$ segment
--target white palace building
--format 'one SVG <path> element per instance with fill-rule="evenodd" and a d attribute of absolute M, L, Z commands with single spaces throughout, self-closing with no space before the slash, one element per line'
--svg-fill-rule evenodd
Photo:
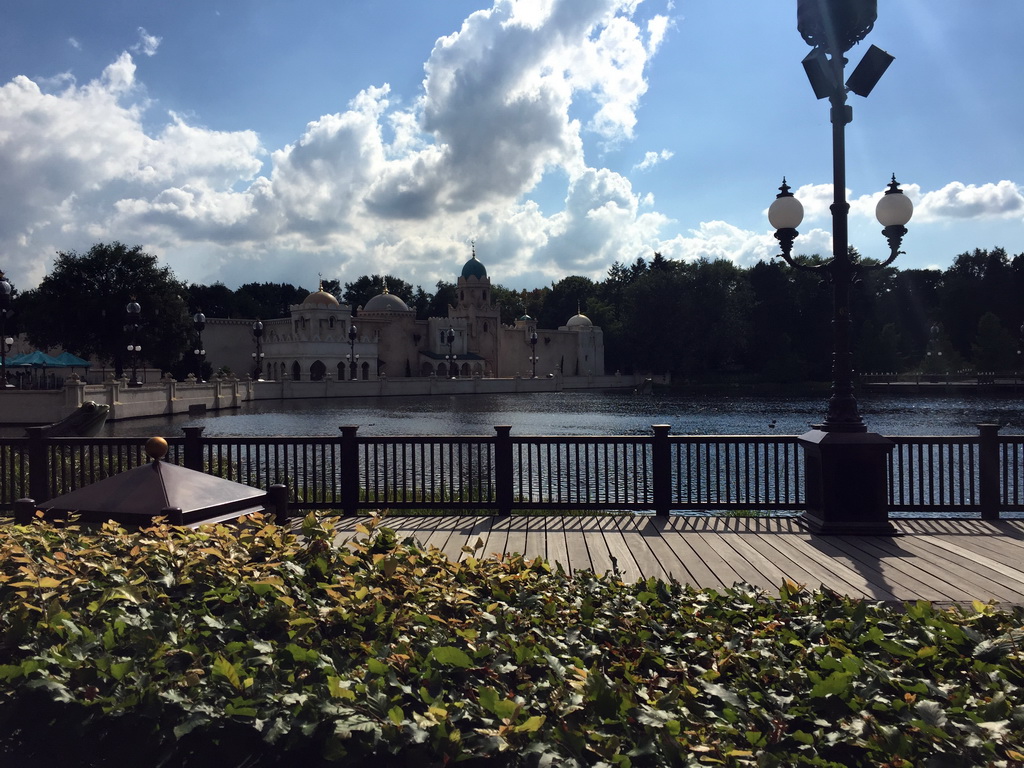
<path fill-rule="evenodd" d="M 494 303 L 490 279 L 474 250 L 457 281 L 457 304 L 448 307 L 448 316 L 419 320 L 401 297 L 385 291 L 354 311 L 321 289 L 308 295 L 302 303 L 289 307 L 289 317 L 263 320 L 261 377 L 278 381 L 365 380 L 424 377 L 461 378 L 504 378 L 558 375 L 573 376 L 602 376 L 605 372 L 603 332 L 579 312 L 558 329 L 539 329 L 534 319 L 525 315 L 510 326 L 500 324 L 500 306 Z M 231 320 L 208 318 L 204 338 L 207 359 L 216 366 L 227 365 L 238 375 L 255 372 L 256 341 L 252 332 L 253 320 Z"/>

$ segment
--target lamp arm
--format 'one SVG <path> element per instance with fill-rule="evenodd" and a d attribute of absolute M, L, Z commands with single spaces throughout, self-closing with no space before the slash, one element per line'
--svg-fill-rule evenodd
<path fill-rule="evenodd" d="M 774 237 L 780 242 L 781 252 L 777 255 L 782 257 L 790 267 L 802 270 L 816 272 L 821 270 L 826 264 L 809 265 L 804 263 L 795 261 L 791 255 L 793 243 L 799 232 L 794 228 L 780 228 L 775 232 Z"/>
<path fill-rule="evenodd" d="M 908 231 L 906 227 L 897 225 L 891 225 L 883 229 L 882 233 L 887 239 L 890 249 L 890 254 L 887 259 L 881 262 L 870 264 L 858 264 L 858 271 L 866 271 L 880 269 L 888 266 L 893 263 L 898 256 L 906 253 L 900 249 L 903 238 Z"/>

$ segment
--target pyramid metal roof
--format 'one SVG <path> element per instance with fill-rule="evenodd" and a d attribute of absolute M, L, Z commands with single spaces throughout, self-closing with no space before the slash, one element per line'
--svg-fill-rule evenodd
<path fill-rule="evenodd" d="M 39 509 L 51 512 L 75 512 L 83 522 L 94 522 L 108 520 L 135 525 L 147 523 L 156 516 L 168 516 L 172 524 L 194 524 L 235 518 L 248 513 L 272 510 L 266 492 L 252 487 L 158 460 L 120 473 L 37 505 Z"/>

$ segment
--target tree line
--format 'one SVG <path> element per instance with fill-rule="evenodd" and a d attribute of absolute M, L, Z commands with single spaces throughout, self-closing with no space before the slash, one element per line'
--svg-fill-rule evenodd
<path fill-rule="evenodd" d="M 546 287 L 523 291 L 492 285 L 493 300 L 500 304 L 504 324 L 528 314 L 543 328 L 558 328 L 580 310 L 603 330 L 608 371 L 672 373 L 677 380 L 713 381 L 723 376 L 771 382 L 828 381 L 831 363 L 831 290 L 814 274 L 775 262 L 760 262 L 745 269 L 725 260 L 673 261 L 655 252 L 652 258 L 613 264 L 602 281 L 571 275 Z M 116 243 L 94 245 L 87 253 L 59 252 L 53 269 L 36 289 L 15 293 L 15 328 L 40 348 L 59 346 L 81 355 L 92 355 L 120 369 L 126 359 L 125 304 L 134 299 L 143 307 L 142 357 L 154 366 L 181 376 L 189 370 L 189 353 L 196 339 L 191 316 L 200 310 L 208 317 L 265 319 L 288 316 L 289 306 L 302 302 L 310 289 L 283 283 L 248 283 L 233 290 L 223 285 L 184 284 L 141 247 Z M 855 368 L 862 373 L 882 372 L 1013 371 L 1022 363 L 1024 311 L 1024 253 L 1011 258 L 1003 248 L 959 254 L 947 270 L 885 268 L 864 271 L 851 295 L 851 331 Z M 364 275 L 349 283 L 326 279 L 320 287 L 356 310 L 385 289 L 404 300 L 421 318 L 444 316 L 456 300 L 456 283 L 438 281 L 430 292 L 392 275 Z"/>

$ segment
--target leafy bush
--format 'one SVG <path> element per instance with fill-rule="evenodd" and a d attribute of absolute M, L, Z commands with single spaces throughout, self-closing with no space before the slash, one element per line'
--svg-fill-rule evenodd
<path fill-rule="evenodd" d="M 298 534 L 256 518 L 192 531 L 161 525 L 132 532 L 110 524 L 99 529 L 36 523 L 0 528 L 0 763 L 35 764 L 185 766 L 355 765 L 636 766 L 1011 766 L 1023 764 L 1024 612 L 985 605 L 944 609 L 925 603 L 890 608 L 784 583 L 776 598 L 742 586 L 719 592 L 651 580 L 625 585 L 614 575 L 568 574 L 538 559 L 468 557 L 458 564 L 371 521 L 343 547 L 331 522 L 309 516 Z"/>

